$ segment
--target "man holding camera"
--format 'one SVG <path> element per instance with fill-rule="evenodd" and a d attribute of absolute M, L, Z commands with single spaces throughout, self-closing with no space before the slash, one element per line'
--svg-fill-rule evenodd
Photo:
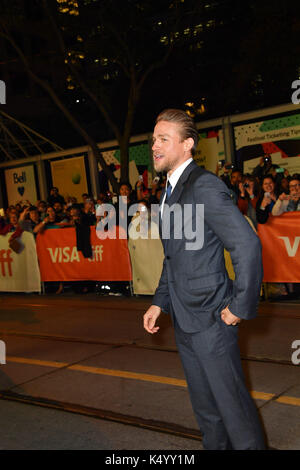
<path fill-rule="evenodd" d="M 271 174 L 274 177 L 276 177 L 276 169 L 279 169 L 279 166 L 277 164 L 273 164 L 271 155 L 265 154 L 264 156 L 260 158 L 260 162 L 254 169 L 252 174 L 254 177 L 258 177 L 260 181 L 261 180 L 266 176 Z"/>

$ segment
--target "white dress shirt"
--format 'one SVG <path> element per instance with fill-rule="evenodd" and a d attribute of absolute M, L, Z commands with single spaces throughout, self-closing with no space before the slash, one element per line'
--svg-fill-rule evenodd
<path fill-rule="evenodd" d="M 169 181 L 170 183 L 172 188 L 171 193 L 171 195 L 180 177 L 185 169 L 193 160 L 193 158 L 191 157 L 179 166 L 170 176 L 171 177 L 167 177 L 166 186 L 167 189 L 167 185 Z M 163 214 L 163 210 L 166 197 L 166 191 L 160 208 L 161 216 L 161 218 Z"/>

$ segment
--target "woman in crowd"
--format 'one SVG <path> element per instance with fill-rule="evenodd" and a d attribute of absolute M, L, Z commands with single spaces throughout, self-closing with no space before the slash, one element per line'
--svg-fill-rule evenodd
<path fill-rule="evenodd" d="M 256 218 L 258 223 L 262 224 L 266 223 L 271 213 L 278 196 L 275 191 L 275 183 L 273 177 L 268 175 L 263 178 L 262 183 L 262 194 L 259 198 L 257 202 L 256 209 Z"/>

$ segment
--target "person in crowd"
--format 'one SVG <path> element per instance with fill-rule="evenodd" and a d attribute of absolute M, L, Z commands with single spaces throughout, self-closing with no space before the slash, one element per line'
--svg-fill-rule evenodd
<path fill-rule="evenodd" d="M 277 165 L 272 163 L 272 159 L 271 155 L 267 154 L 264 155 L 264 156 L 260 158 L 260 162 L 259 163 L 254 169 L 252 173 L 253 177 L 258 177 L 261 182 L 265 176 L 270 175 L 275 172 L 280 167 Z"/>
<path fill-rule="evenodd" d="M 67 204 L 63 204 L 57 201 L 57 202 L 54 203 L 53 208 L 55 210 L 56 216 L 58 221 L 61 221 L 65 219 L 66 218 L 66 214 L 64 210 L 64 206 Z"/>
<path fill-rule="evenodd" d="M 58 188 L 56 187 L 52 187 L 50 191 L 50 194 L 47 200 L 48 204 L 51 206 L 53 206 L 56 202 L 60 202 L 62 205 L 65 204 L 65 200 L 63 196 L 59 194 Z"/>
<path fill-rule="evenodd" d="M 161 190 L 160 183 L 160 179 L 159 177 L 155 177 L 152 182 L 150 190 L 150 194 L 148 200 L 150 204 L 155 204 L 159 203 L 159 199 L 157 197 L 157 193 L 159 197 L 160 197 L 162 189 Z"/>
<path fill-rule="evenodd" d="M 0 235 L 4 235 L 10 232 L 14 232 L 14 237 L 12 238 L 16 238 L 18 237 L 22 234 L 23 230 L 19 222 L 19 215 L 17 210 L 11 208 L 9 212 L 8 219 L 8 221 L 4 220 L 6 219 L 2 217 L 0 219 Z"/>
<path fill-rule="evenodd" d="M 41 200 L 42 201 L 38 201 L 36 206 L 39 213 L 39 216 L 42 221 L 45 218 L 47 209 L 47 203 L 45 201 Z"/>
<path fill-rule="evenodd" d="M 56 213 L 53 207 L 49 206 L 47 209 L 45 218 L 37 225 L 33 228 L 33 233 L 41 233 L 46 229 L 58 228 L 63 227 L 63 225 L 66 221 L 66 219 L 62 221 L 58 218 Z M 62 222 L 62 225 L 59 224 Z"/>
<path fill-rule="evenodd" d="M 242 175 L 241 171 L 234 169 L 232 170 L 231 174 L 229 173 L 230 169 L 228 165 L 227 170 L 227 172 L 226 172 L 220 177 L 229 189 L 231 197 L 234 203 L 237 204 L 239 195 L 239 185 L 242 181 Z M 223 168 L 226 168 L 226 164 L 225 167 Z"/>
<path fill-rule="evenodd" d="M 275 191 L 275 183 L 273 177 L 270 175 L 263 177 L 262 184 L 262 194 L 259 198 L 257 202 L 256 209 L 256 218 L 258 223 L 263 224 L 267 222 L 270 214 L 271 214 L 274 205 L 277 199 L 277 195 Z"/>
<path fill-rule="evenodd" d="M 279 194 L 286 193 L 284 194 L 289 194 L 289 186 L 290 176 L 287 176 L 282 178 L 278 187 L 278 192 Z"/>
<path fill-rule="evenodd" d="M 19 215 L 22 211 L 22 207 L 21 203 L 17 203 L 15 206 L 15 211 L 16 209 Z M 30 206 L 30 203 L 29 204 Z"/>
<path fill-rule="evenodd" d="M 239 184 L 239 188 L 238 207 L 242 213 L 250 218 L 256 228 L 257 225 L 256 216 L 256 206 L 258 201 L 259 193 L 259 189 L 258 184 L 255 178 L 251 175 L 243 176 L 243 181 Z"/>
<path fill-rule="evenodd" d="M 84 193 L 83 192 L 82 197 L 81 207 L 84 207 L 84 205 L 87 199 L 90 199 L 90 197 L 88 193 Z"/>
<path fill-rule="evenodd" d="M 143 199 L 147 199 L 150 197 L 150 193 L 147 187 L 146 187 L 142 178 L 139 178 L 135 185 L 136 195 L 137 202 Z"/>
<path fill-rule="evenodd" d="M 33 230 L 36 226 L 40 224 L 41 220 L 38 210 L 36 206 L 24 206 L 22 213 L 20 214 L 19 221 L 20 225 L 24 231 L 28 231 L 34 233 Z"/>
<path fill-rule="evenodd" d="M 83 212 L 85 214 L 86 222 L 90 225 L 95 225 L 97 220 L 96 219 L 96 213 L 95 204 L 93 200 L 91 199 L 86 199 L 84 203 Z"/>
<path fill-rule="evenodd" d="M 135 203 L 132 194 L 132 187 L 129 182 L 121 183 L 119 190 L 119 196 L 117 203 L 114 204 L 116 213 L 116 225 L 120 225 L 125 228 L 126 224 L 126 216 L 127 218 L 127 230 L 132 218 L 133 217 L 128 215 L 128 211 L 131 204 Z M 120 208 L 120 204 L 119 197 L 123 201 Z"/>
<path fill-rule="evenodd" d="M 272 215 L 278 216 L 285 212 L 296 211 L 300 211 L 300 180 L 297 176 L 296 178 L 292 177 L 292 178 L 289 182 L 289 194 L 282 192 L 275 203 L 272 209 Z"/>

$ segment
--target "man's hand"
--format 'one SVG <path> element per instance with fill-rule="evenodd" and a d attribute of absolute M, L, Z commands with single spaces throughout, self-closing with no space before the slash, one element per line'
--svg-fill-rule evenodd
<path fill-rule="evenodd" d="M 284 200 L 289 200 L 290 198 L 290 196 L 284 193 L 283 193 L 279 196 L 279 200 L 283 201 Z"/>
<path fill-rule="evenodd" d="M 161 308 L 157 306 L 153 305 L 147 310 L 147 311 L 144 315 L 144 327 L 147 332 L 152 334 L 157 332 L 160 328 L 158 326 L 154 327 L 157 319 L 161 313 Z"/>
<path fill-rule="evenodd" d="M 230 312 L 230 311 L 227 306 L 226 308 L 221 311 L 221 318 L 227 325 L 231 325 L 234 326 L 241 322 L 241 319 Z"/>

